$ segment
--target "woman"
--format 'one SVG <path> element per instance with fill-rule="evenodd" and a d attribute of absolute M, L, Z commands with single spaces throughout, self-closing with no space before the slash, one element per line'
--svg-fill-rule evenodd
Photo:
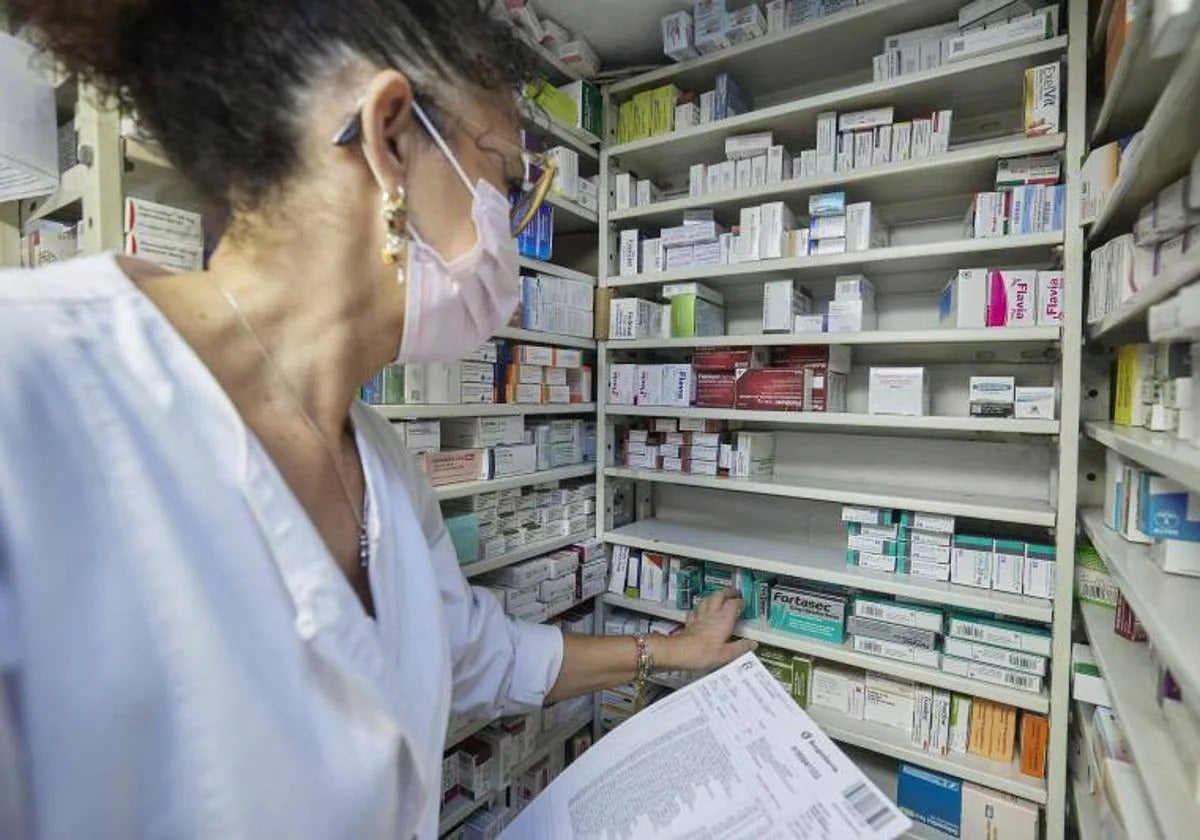
<path fill-rule="evenodd" d="M 0 835 L 60 837 L 436 837 L 441 759 L 449 718 L 507 714 L 634 679 L 640 667 L 711 669 L 753 647 L 728 639 L 740 604 L 729 592 L 712 598 L 676 638 L 564 638 L 556 629 L 507 620 L 492 595 L 466 586 L 432 491 L 386 422 L 353 400 L 359 385 L 386 362 L 455 359 L 505 324 L 516 303 L 516 255 L 505 194 L 524 174 L 513 103 L 515 43 L 471 0 L 119 0 L 18 0 L 9 7 L 35 25 L 69 68 L 126 98 L 181 173 L 230 223 L 207 273 L 171 274 L 132 260 L 97 255 L 32 273 L 0 275 L 0 669 Z"/>

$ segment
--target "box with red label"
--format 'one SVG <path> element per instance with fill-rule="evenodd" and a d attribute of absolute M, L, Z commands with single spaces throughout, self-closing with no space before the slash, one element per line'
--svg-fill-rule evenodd
<path fill-rule="evenodd" d="M 1117 602 L 1114 620 L 1114 632 L 1118 635 L 1131 641 L 1137 642 L 1146 641 L 1148 637 L 1143 626 L 1122 594 L 1118 592 Z"/>
<path fill-rule="evenodd" d="M 700 407 L 723 408 L 733 408 L 736 400 L 736 375 L 732 373 L 697 372 L 696 376 L 697 384 L 697 393 L 696 404 Z"/>
<path fill-rule="evenodd" d="M 486 450 L 472 449 L 423 453 L 420 465 L 433 486 L 437 486 L 461 482 L 487 479 L 488 458 Z"/>
<path fill-rule="evenodd" d="M 678 424 L 680 432 L 690 432 L 715 433 L 721 431 L 721 421 L 710 419 L 680 418 Z"/>
<path fill-rule="evenodd" d="M 795 346 L 773 348 L 771 355 L 771 366 L 778 368 L 798 368 L 813 365 L 825 366 L 831 373 L 849 374 L 851 364 L 851 347 L 844 345 L 799 345 Z"/>
<path fill-rule="evenodd" d="M 805 365 L 804 407 L 806 411 L 842 413 L 846 411 L 846 386 L 847 378 L 844 373 L 830 372 L 825 364 Z"/>
<path fill-rule="evenodd" d="M 765 354 L 761 348 L 729 348 L 727 349 L 697 350 L 693 355 L 693 366 L 696 371 L 709 372 L 732 372 L 740 369 L 764 366 Z"/>
<path fill-rule="evenodd" d="M 735 407 L 742 410 L 785 411 L 804 411 L 805 383 L 806 375 L 804 370 L 789 368 L 760 368 L 742 370 L 737 373 L 735 400 Z"/>

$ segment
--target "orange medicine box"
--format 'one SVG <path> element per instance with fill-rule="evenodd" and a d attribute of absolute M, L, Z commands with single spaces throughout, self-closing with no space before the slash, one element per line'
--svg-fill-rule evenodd
<path fill-rule="evenodd" d="M 972 703 L 968 742 L 969 753 L 1000 761 L 1012 762 L 1016 730 L 1016 708 L 1007 705 L 975 697 Z"/>
<path fill-rule="evenodd" d="M 1021 716 L 1020 729 L 1020 773 L 1036 778 L 1045 778 L 1048 739 L 1049 735 L 1049 721 L 1045 716 L 1023 711 Z"/>

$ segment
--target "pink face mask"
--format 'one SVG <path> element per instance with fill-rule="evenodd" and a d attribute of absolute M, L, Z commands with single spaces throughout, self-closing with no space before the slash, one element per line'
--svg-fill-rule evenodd
<path fill-rule="evenodd" d="M 450 361 L 465 356 L 507 325 L 520 300 L 519 257 L 515 241 L 510 232 L 508 200 L 486 180 L 480 179 L 474 188 L 454 154 L 415 101 L 412 108 L 473 196 L 472 212 L 477 238 L 472 251 L 448 263 L 409 226 L 410 241 L 404 283 L 408 286 L 404 332 L 396 361 L 400 363 Z"/>

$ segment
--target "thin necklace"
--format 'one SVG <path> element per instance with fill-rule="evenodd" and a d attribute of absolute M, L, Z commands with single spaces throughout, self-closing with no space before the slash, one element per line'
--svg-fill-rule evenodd
<path fill-rule="evenodd" d="M 339 464 L 337 451 L 306 410 L 291 383 L 277 365 L 268 349 L 232 294 L 212 278 L 209 272 L 203 272 L 205 277 L 226 302 L 235 315 L 244 331 L 250 336 L 275 376 L 282 385 L 303 419 L 323 445 L 329 457 L 348 506 L 357 525 L 357 558 L 362 569 L 368 569 L 370 557 L 370 542 L 367 528 L 369 510 L 364 478 L 363 512 L 360 516 Z"/>

